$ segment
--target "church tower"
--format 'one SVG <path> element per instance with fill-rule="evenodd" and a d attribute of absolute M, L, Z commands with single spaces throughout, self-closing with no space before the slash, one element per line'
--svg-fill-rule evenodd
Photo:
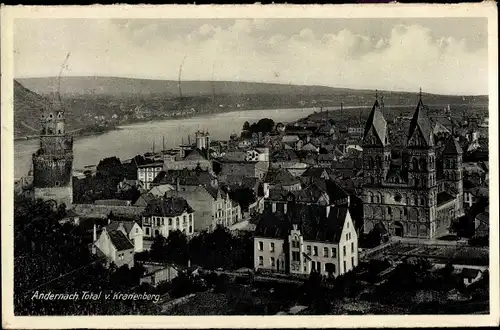
<path fill-rule="evenodd" d="M 61 103 L 56 103 L 49 107 L 42 109 L 40 118 L 41 128 L 39 149 L 32 155 L 33 165 L 33 174 L 34 194 L 35 198 L 40 198 L 46 200 L 55 200 L 59 205 L 63 203 L 68 207 L 72 204 L 73 197 L 72 176 L 73 152 L 73 137 L 65 133 L 65 115 Z"/>
<path fill-rule="evenodd" d="M 427 223 L 421 224 L 427 227 L 423 232 L 427 236 L 433 237 L 435 232 L 435 226 L 437 198 L 436 159 L 434 137 L 431 124 L 426 112 L 426 108 L 423 103 L 422 98 L 422 93 L 420 90 L 419 100 L 410 124 L 406 149 L 406 162 L 405 166 L 408 171 L 408 183 L 412 193 L 408 203 L 411 210 L 409 222 L 416 222 L 425 218 Z M 422 236 L 419 229 L 419 236 Z"/>
<path fill-rule="evenodd" d="M 459 216 L 463 215 L 463 186 L 462 149 L 453 136 L 451 136 L 444 148 L 442 156 L 443 160 L 443 172 L 448 191 L 453 192 L 456 198 L 455 216 Z"/>
<path fill-rule="evenodd" d="M 391 148 L 389 140 L 388 126 L 383 114 L 383 102 L 379 102 L 377 93 L 376 98 L 365 127 L 363 142 L 363 163 L 364 183 L 367 185 L 371 185 L 378 186 L 383 184 L 387 173 L 389 169 L 391 160 Z"/>
<path fill-rule="evenodd" d="M 388 126 L 383 114 L 383 102 L 379 102 L 377 93 L 376 98 L 373 106 L 366 123 L 363 140 L 363 174 L 364 178 L 363 187 L 363 209 L 364 233 L 367 234 L 373 229 L 375 225 L 379 225 L 385 220 L 383 206 L 385 202 L 384 186 L 387 173 L 390 167 L 391 159 L 391 148 L 389 138 Z"/>

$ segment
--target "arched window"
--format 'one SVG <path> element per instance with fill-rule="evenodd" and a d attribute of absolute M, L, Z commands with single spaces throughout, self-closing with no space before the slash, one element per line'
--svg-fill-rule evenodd
<path fill-rule="evenodd" d="M 413 158 L 412 163 L 412 168 L 414 171 L 418 171 L 419 169 L 418 164 L 418 160 L 415 158 Z"/>
<path fill-rule="evenodd" d="M 426 159 L 425 158 L 421 158 L 420 161 L 420 168 L 421 170 L 425 170 L 427 166 L 426 161 Z"/>
<path fill-rule="evenodd" d="M 420 205 L 424 206 L 425 205 L 425 201 L 424 197 L 421 197 L 420 200 Z"/>
<path fill-rule="evenodd" d="M 403 213 L 405 217 L 406 216 L 408 215 L 408 211 L 406 207 L 403 209 Z"/>
<path fill-rule="evenodd" d="M 388 215 L 392 215 L 392 211 L 391 207 L 388 207 L 387 209 Z"/>
<path fill-rule="evenodd" d="M 370 197 L 370 203 L 373 203 L 374 201 L 374 197 L 371 193 L 369 199 Z"/>

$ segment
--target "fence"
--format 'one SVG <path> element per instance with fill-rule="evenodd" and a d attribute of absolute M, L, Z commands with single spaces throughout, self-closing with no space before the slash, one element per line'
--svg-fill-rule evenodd
<path fill-rule="evenodd" d="M 395 242 L 390 241 L 384 244 L 383 244 L 371 249 L 367 249 L 359 253 L 359 259 L 365 259 L 377 253 L 379 253 L 383 252 L 388 249 L 392 247 L 397 242 Z"/>

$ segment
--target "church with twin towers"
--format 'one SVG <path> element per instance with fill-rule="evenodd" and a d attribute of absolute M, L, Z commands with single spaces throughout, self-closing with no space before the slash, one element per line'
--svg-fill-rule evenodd
<path fill-rule="evenodd" d="M 452 221 L 463 214 L 462 149 L 452 134 L 440 145 L 436 142 L 431 121 L 427 113 L 428 108 L 424 103 L 421 92 L 410 123 L 406 139 L 399 157 L 395 158 L 392 152 L 390 130 L 384 115 L 385 110 L 384 102 L 376 97 L 365 127 L 363 139 L 363 205 L 364 234 L 368 233 L 375 229 L 380 231 L 381 235 L 423 239 L 433 239 L 447 234 Z"/>

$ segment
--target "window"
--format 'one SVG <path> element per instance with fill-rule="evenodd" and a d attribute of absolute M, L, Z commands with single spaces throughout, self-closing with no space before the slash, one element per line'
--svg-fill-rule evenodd
<path fill-rule="evenodd" d="M 179 227 L 179 218 L 174 219 L 177 220 L 175 222 L 175 226 L 178 227 Z"/>
<path fill-rule="evenodd" d="M 317 268 L 315 269 L 319 272 L 321 272 L 321 262 L 317 262 L 316 265 Z"/>
<path fill-rule="evenodd" d="M 329 255 L 329 251 L 327 247 L 324 247 L 323 251 L 324 257 L 328 257 Z"/>
<path fill-rule="evenodd" d="M 270 245 L 270 252 L 274 252 L 275 250 L 275 246 L 273 242 L 271 242 Z"/>
<path fill-rule="evenodd" d="M 135 230 L 136 233 L 139 233 L 139 229 L 137 227 Z"/>
<path fill-rule="evenodd" d="M 297 251 L 293 251 L 292 254 L 292 261 L 300 261 L 300 253 Z"/>
<path fill-rule="evenodd" d="M 408 211 L 407 208 L 404 208 L 403 210 L 404 216 L 407 216 L 408 215 Z"/>
<path fill-rule="evenodd" d="M 346 241 L 349 240 L 349 236 L 347 232 L 346 235 L 346 239 L 345 237 Z"/>
<path fill-rule="evenodd" d="M 273 267 L 274 269 L 275 265 L 275 258 L 273 257 L 270 258 L 270 263 L 271 267 Z"/>
<path fill-rule="evenodd" d="M 263 266 L 263 256 L 259 256 L 259 266 Z"/>
<path fill-rule="evenodd" d="M 55 185 L 56 187 L 60 186 L 60 182 L 59 181 L 55 181 Z"/>
<path fill-rule="evenodd" d="M 168 221 L 168 225 L 171 226 L 172 226 L 172 218 L 169 218 Z"/>
<path fill-rule="evenodd" d="M 192 235 L 193 231 L 193 226 L 189 226 L 189 233 L 191 233 Z"/>
<path fill-rule="evenodd" d="M 165 222 L 164 218 L 161 218 L 161 224 L 162 226 L 166 223 Z"/>
<path fill-rule="evenodd" d="M 259 241 L 259 251 L 263 251 L 263 242 L 261 241 Z"/>
<path fill-rule="evenodd" d="M 148 227 L 144 228 L 146 229 L 146 235 L 149 236 L 150 234 L 150 228 Z"/>
<path fill-rule="evenodd" d="M 348 229 L 349 227 L 349 223 L 348 221 L 346 226 L 347 226 Z"/>
<path fill-rule="evenodd" d="M 334 246 L 332 249 L 332 258 L 336 258 L 337 256 L 336 249 Z"/>
<path fill-rule="evenodd" d="M 193 220 L 193 215 L 191 214 L 190 213 L 189 218 L 190 221 Z"/>
<path fill-rule="evenodd" d="M 346 256 L 346 246 L 343 246 L 343 255 Z"/>
<path fill-rule="evenodd" d="M 315 246 L 313 248 L 313 254 L 314 256 L 318 256 L 318 248 L 319 247 Z"/>
<path fill-rule="evenodd" d="M 354 252 L 354 242 L 351 242 L 351 252 Z"/>
<path fill-rule="evenodd" d="M 185 214 L 183 217 L 183 224 L 186 225 L 186 221 L 187 219 Z"/>
<path fill-rule="evenodd" d="M 311 255 L 311 247 L 309 244 L 307 247 L 307 254 L 310 255 Z"/>
<path fill-rule="evenodd" d="M 345 260 L 343 263 L 344 268 L 344 272 L 348 271 L 347 270 L 347 265 Z"/>
<path fill-rule="evenodd" d="M 300 242 L 298 240 L 294 240 L 293 242 L 292 240 L 292 247 L 295 248 L 299 248 L 300 246 Z"/>
<path fill-rule="evenodd" d="M 353 268 L 355 264 L 354 263 L 354 257 L 351 257 L 351 265 Z"/>
<path fill-rule="evenodd" d="M 391 207 L 389 207 L 387 208 L 388 214 L 388 215 L 392 215 L 392 211 Z"/>

